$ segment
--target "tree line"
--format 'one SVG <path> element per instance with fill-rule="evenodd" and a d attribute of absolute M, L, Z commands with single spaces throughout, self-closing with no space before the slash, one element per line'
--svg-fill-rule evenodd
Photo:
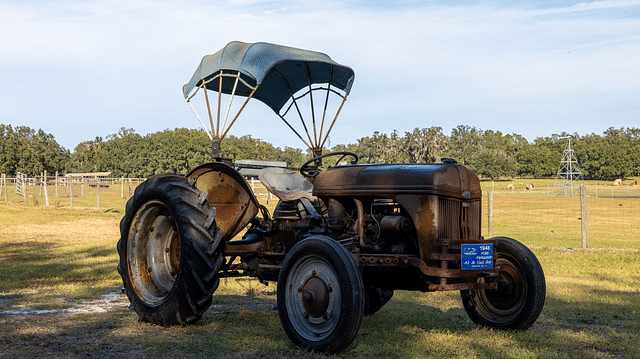
<path fill-rule="evenodd" d="M 138 134 L 132 129 L 122 128 L 117 133 L 78 144 L 72 152 L 59 145 L 52 135 L 23 126 L 0 125 L 0 172 L 10 175 L 20 172 L 36 176 L 45 170 L 50 173 L 111 171 L 113 177 L 145 177 L 164 172 L 185 173 L 196 166 L 210 160 L 211 144 L 207 135 L 199 130 L 180 128 L 143 135 Z M 452 158 L 474 171 L 481 177 L 494 179 L 514 177 L 543 178 L 556 176 L 567 140 L 555 141 L 553 136 L 537 138 L 531 143 L 519 134 L 504 134 L 499 131 L 485 130 L 470 126 L 459 125 L 446 135 L 441 127 L 417 128 L 403 135 L 395 131 L 390 134 L 375 132 L 370 136 L 361 138 L 352 144 L 334 146 L 330 151 L 348 151 L 356 153 L 360 158 L 360 163 L 426 163 L 437 162 L 444 158 Z M 608 180 L 640 175 L 640 128 L 610 128 L 601 135 L 595 134 L 585 135 L 573 134 L 573 148 L 584 178 Z M 290 167 L 298 167 L 312 156 L 302 149 L 287 147 L 281 149 L 267 142 L 248 136 L 230 136 L 223 141 L 221 156 L 228 158 L 287 162 Z M 560 137 L 569 135 L 563 132 Z"/>
<path fill-rule="evenodd" d="M 356 144 L 338 145 L 335 149 L 354 152 L 361 157 L 360 161 L 366 163 L 427 163 L 439 161 L 443 158 L 451 158 L 473 170 L 481 177 L 495 179 L 508 177 L 541 178 L 554 177 L 557 173 L 567 142 L 555 138 L 569 136 L 568 132 L 553 136 L 536 138 L 531 144 L 523 136 L 516 134 L 504 134 L 499 131 L 485 130 L 465 125 L 460 125 L 453 129 L 448 137 L 440 127 L 416 128 L 411 132 L 406 132 L 403 137 L 396 131 L 388 135 L 376 132 L 370 137 L 361 138 Z M 609 180 L 640 175 L 640 128 L 622 128 L 618 129 L 611 127 L 601 135 L 593 134 L 582 136 L 576 133 L 572 134 L 572 149 L 585 179 Z"/>

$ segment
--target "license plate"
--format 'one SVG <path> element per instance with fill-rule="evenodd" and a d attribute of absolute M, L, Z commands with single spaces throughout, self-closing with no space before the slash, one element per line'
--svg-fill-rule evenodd
<path fill-rule="evenodd" d="M 469 270 L 493 269 L 493 246 L 492 242 L 487 244 L 461 244 L 461 250 L 462 270 Z"/>

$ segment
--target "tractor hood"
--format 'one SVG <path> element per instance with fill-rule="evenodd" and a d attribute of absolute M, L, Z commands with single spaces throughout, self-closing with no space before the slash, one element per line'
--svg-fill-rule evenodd
<path fill-rule="evenodd" d="M 477 175 L 460 164 L 438 163 L 440 164 L 378 164 L 356 165 L 335 167 L 320 173 L 315 179 L 313 194 L 320 197 L 327 196 L 382 196 L 389 197 L 403 194 L 426 195 L 436 195 L 455 198 L 472 199 L 481 199 L 481 188 Z"/>

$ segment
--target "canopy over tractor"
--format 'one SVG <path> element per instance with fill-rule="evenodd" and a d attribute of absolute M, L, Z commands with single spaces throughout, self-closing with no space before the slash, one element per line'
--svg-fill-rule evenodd
<path fill-rule="evenodd" d="M 219 157 L 220 143 L 225 137 L 250 99 L 254 98 L 266 104 L 277 114 L 307 147 L 317 155 L 321 154 L 330 132 L 351 89 L 354 79 L 354 71 L 349 67 L 336 63 L 327 54 L 267 43 L 246 43 L 233 41 L 214 54 L 205 56 L 189 82 L 182 87 L 184 96 L 212 141 L 213 158 Z M 211 130 L 207 129 L 191 102 L 202 88 Z M 235 114 L 231 114 L 232 103 L 235 96 L 245 97 L 245 101 Z M 217 99 L 217 106 L 213 106 L 209 95 L 210 91 L 218 92 Z M 339 99 L 339 106 L 330 106 L 329 99 L 337 95 Z M 229 96 L 227 108 L 222 109 L 222 93 Z M 299 119 L 304 135 L 296 127 L 296 117 Z M 312 123 L 307 123 L 310 115 Z"/>

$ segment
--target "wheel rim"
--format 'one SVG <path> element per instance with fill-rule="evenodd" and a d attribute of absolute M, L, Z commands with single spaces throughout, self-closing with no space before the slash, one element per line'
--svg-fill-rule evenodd
<path fill-rule="evenodd" d="M 341 296 L 338 278 L 332 266 L 318 257 L 309 256 L 301 259 L 293 266 L 287 278 L 285 298 L 289 317 L 291 322 L 301 336 L 309 341 L 320 341 L 327 338 L 339 322 L 341 307 Z"/>
<path fill-rule="evenodd" d="M 499 323 L 505 323 L 515 318 L 522 310 L 525 305 L 528 288 L 525 276 L 520 266 L 519 267 L 513 258 L 498 258 L 495 265 L 500 267 L 500 274 L 497 280 L 498 284 L 498 289 L 477 291 L 477 296 L 476 307 L 479 313 L 486 318 Z"/>
<path fill-rule="evenodd" d="M 146 304 L 151 306 L 158 305 L 165 299 L 174 286 L 180 263 L 180 238 L 176 223 L 167 207 L 160 201 L 153 200 L 147 202 L 140 207 L 133 218 L 127 243 L 127 258 L 129 269 L 129 276 L 132 286 L 136 293 Z"/>

